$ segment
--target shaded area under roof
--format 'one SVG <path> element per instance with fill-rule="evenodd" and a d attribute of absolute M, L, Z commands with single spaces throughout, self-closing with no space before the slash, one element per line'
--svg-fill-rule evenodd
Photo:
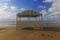
<path fill-rule="evenodd" d="M 31 10 L 28 10 L 17 14 L 18 17 L 33 17 L 42 16 L 42 14 Z"/>

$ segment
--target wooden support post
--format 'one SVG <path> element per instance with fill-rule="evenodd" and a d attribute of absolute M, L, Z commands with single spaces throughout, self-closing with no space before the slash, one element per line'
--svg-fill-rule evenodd
<path fill-rule="evenodd" d="M 16 15 L 16 28 L 18 31 L 18 17 Z"/>
<path fill-rule="evenodd" d="M 41 20 L 40 19 L 41 19 L 39 15 L 39 24 L 40 26 L 41 24 L 40 25 Z"/>

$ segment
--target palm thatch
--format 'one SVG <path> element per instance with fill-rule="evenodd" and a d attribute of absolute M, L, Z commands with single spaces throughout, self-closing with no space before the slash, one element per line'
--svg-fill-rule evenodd
<path fill-rule="evenodd" d="M 17 16 L 20 17 L 33 17 L 42 16 L 42 14 L 31 10 L 28 10 L 21 13 L 18 13 Z"/>

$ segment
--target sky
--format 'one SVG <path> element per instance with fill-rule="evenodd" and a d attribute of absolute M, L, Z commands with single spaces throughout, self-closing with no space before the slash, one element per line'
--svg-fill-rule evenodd
<path fill-rule="evenodd" d="M 16 21 L 16 14 L 23 11 L 27 10 L 31 10 L 39 12 L 43 14 L 43 20 L 45 21 L 49 21 L 54 22 L 52 21 L 56 22 L 60 22 L 60 0 L 0 0 L 0 24 L 2 22 L 9 23 L 7 22 L 12 22 Z"/>

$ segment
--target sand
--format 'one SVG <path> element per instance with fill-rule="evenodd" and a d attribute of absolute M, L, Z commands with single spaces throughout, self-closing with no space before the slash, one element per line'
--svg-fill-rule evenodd
<path fill-rule="evenodd" d="M 16 29 L 14 27 L 10 28 L 10 27 L 3 30 L 0 30 L 0 40 L 16 40 Z"/>
<path fill-rule="evenodd" d="M 60 32 L 56 32 L 48 31 L 40 31 L 32 30 L 34 31 L 30 30 L 16 30 L 16 28 L 14 27 L 10 27 L 3 30 L 0 30 L 0 40 L 60 40 Z"/>
<path fill-rule="evenodd" d="M 60 40 L 60 32 L 56 32 L 46 31 L 31 31 L 23 30 L 21 31 L 21 30 L 16 32 L 19 34 L 17 34 L 18 38 L 16 39 L 21 40 Z"/>

